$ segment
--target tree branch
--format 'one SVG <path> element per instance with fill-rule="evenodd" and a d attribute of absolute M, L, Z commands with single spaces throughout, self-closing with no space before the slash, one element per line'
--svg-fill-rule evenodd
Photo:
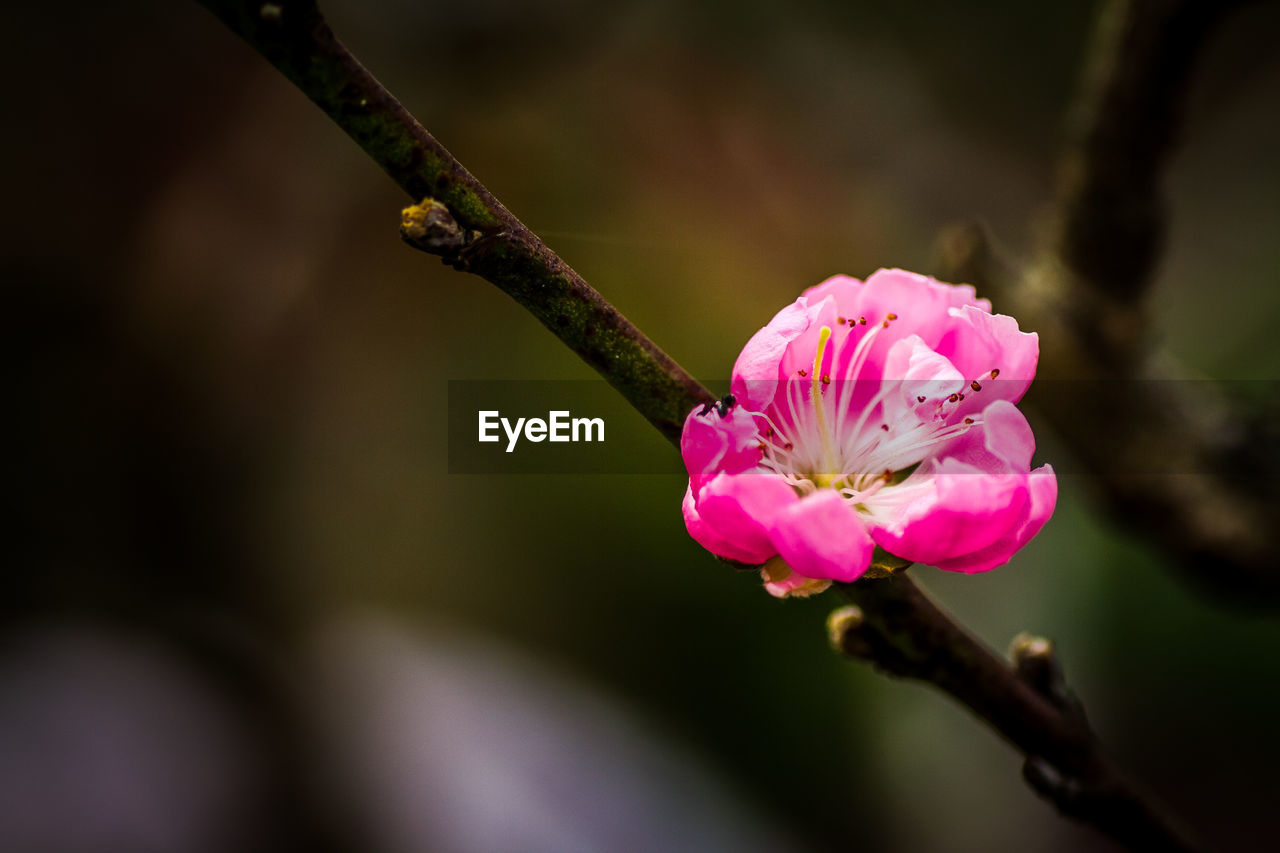
<path fill-rule="evenodd" d="M 404 210 L 401 234 L 416 247 L 439 255 L 456 268 L 481 275 L 510 294 L 599 372 L 661 431 L 677 445 L 684 416 L 697 405 L 713 400 L 710 394 L 629 323 L 494 198 L 336 40 L 312 2 L 200 1 L 297 85 L 362 147 L 417 203 Z M 923 596 L 904 575 L 864 581 L 843 588 L 861 609 L 843 612 L 837 621 L 842 648 L 892 674 L 927 680 L 965 703 L 1028 756 L 1026 780 L 1056 803 L 1063 812 L 1133 845 L 1163 843 L 1141 849 L 1188 850 L 1103 757 L 1079 714 L 1059 699 L 1055 665 L 1043 652 L 1027 650 L 1017 671 L 1005 664 Z"/>
<path fill-rule="evenodd" d="M 1020 270 L 997 254 L 979 226 L 960 226 L 944 234 L 941 275 L 975 284 L 1024 325 L 1041 333 L 1042 352 L 1038 381 L 1026 398 L 1028 405 L 1042 412 L 1094 477 L 1111 511 L 1177 557 L 1172 563 L 1201 589 L 1252 605 L 1280 603 L 1280 452 L 1264 411 L 1248 412 L 1211 382 L 1190 379 L 1172 356 L 1153 345 L 1141 300 L 1154 276 L 1167 222 L 1160 181 L 1182 131 L 1182 108 L 1196 61 L 1228 11 L 1244 3 L 1206 0 L 1109 0 L 1100 16 L 1075 113 L 1071 140 L 1061 162 L 1059 196 L 1042 252 L 1029 267 Z"/>
<path fill-rule="evenodd" d="M 456 269 L 478 274 L 510 295 L 599 373 L 672 442 L 677 444 L 685 415 L 696 405 L 714 400 L 712 395 L 644 335 L 527 228 L 454 158 L 337 40 L 312 0 L 277 0 L 265 3 L 242 0 L 199 0 L 204 5 L 299 88 L 356 142 L 417 204 L 405 211 L 402 233 L 411 245 L 437 255 Z"/>
<path fill-rule="evenodd" d="M 1037 793 L 1054 803 L 1064 815 L 1093 826 L 1132 849 L 1148 851 L 1189 851 L 1195 849 L 1120 772 L 1102 750 L 1089 727 L 1080 704 L 1067 688 L 1050 642 L 1023 634 L 1012 643 L 1012 666 L 961 627 L 922 592 L 903 572 L 885 579 L 863 579 L 839 589 L 854 605 L 833 611 L 828 623 L 833 646 L 847 655 L 867 661 L 888 675 L 928 682 L 961 702 L 1025 756 L 1024 777 Z"/>
<path fill-rule="evenodd" d="M 1059 166 L 1058 214 L 1050 243 L 1064 266 L 1086 286 L 1121 304 L 1142 298 L 1162 252 L 1166 226 L 1165 203 L 1159 186 L 1166 166 L 1182 134 L 1184 103 L 1194 67 L 1204 48 L 1234 4 L 1231 0 L 1110 0 L 1099 17 L 1070 128 L 1071 143 Z"/>

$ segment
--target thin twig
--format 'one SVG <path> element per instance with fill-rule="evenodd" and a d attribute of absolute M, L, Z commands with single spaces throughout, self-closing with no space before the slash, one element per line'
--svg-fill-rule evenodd
<path fill-rule="evenodd" d="M 697 405 L 715 398 L 655 345 L 515 217 L 436 140 L 409 113 L 334 36 L 313 0 L 277 0 L 268 3 L 239 0 L 200 0 L 204 5 L 288 78 L 361 147 L 417 204 L 405 211 L 403 235 L 410 244 L 440 256 L 454 268 L 479 275 L 507 292 L 599 373 L 674 444 L 678 442 L 685 415 Z"/>
<path fill-rule="evenodd" d="M 669 438 L 677 442 L 683 415 L 712 396 L 629 323 L 528 230 L 415 121 L 336 40 L 311 2 L 244 3 L 227 0 L 200 0 L 278 68 L 331 117 L 418 202 L 405 211 L 402 233 L 414 245 L 442 256 L 457 268 L 479 274 L 509 292 L 599 372 Z M 1187 850 L 1128 785 L 1116 789 L 1120 777 L 1070 715 L 1055 711 L 1050 699 L 1030 686 L 1044 677 L 1022 676 L 999 660 L 917 591 L 903 575 L 884 581 L 865 581 L 845 588 L 860 606 L 858 631 L 844 631 L 844 638 L 863 637 L 864 646 L 850 646 L 888 672 L 926 679 L 971 707 L 1029 756 L 1027 781 L 1056 801 L 1064 813 L 1134 845 L 1160 840 L 1166 846 L 1143 849 Z M 918 670 L 913 660 L 929 662 Z"/>
<path fill-rule="evenodd" d="M 1054 803 L 1064 815 L 1097 828 L 1134 850 L 1185 851 L 1196 849 L 1106 757 L 1088 724 L 1081 706 L 1066 686 L 1051 645 L 1046 640 L 1021 635 L 1013 644 L 1014 665 L 1006 662 L 931 601 L 902 571 L 886 579 L 867 579 L 841 586 L 841 592 L 856 605 L 836 610 L 828 621 L 833 645 L 847 655 L 866 660 L 888 675 L 928 682 L 964 704 L 1025 756 L 1024 777 L 1037 793 Z"/>

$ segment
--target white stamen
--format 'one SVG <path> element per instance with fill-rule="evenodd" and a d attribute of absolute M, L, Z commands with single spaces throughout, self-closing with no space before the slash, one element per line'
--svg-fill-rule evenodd
<path fill-rule="evenodd" d="M 830 326 L 821 326 L 808 384 L 791 375 L 784 381 L 787 387 L 767 412 L 751 412 L 768 426 L 760 435 L 763 455 L 759 466 L 781 478 L 804 496 L 821 488 L 834 487 L 845 500 L 866 513 L 910 497 L 915 488 L 899 489 L 894 474 L 924 461 L 932 449 L 982 424 L 982 418 L 970 417 L 959 423 L 947 424 L 959 400 L 939 399 L 930 417 L 909 401 L 891 422 L 880 422 L 887 417 L 886 404 L 892 393 L 903 393 L 903 380 L 882 380 L 879 390 L 861 407 L 851 429 L 847 423 L 861 372 L 865 369 L 873 344 L 885 324 L 867 325 L 840 373 L 838 392 L 833 395 L 836 412 L 830 420 L 827 405 L 833 401 L 824 398 L 823 363 L 829 344 L 833 344 L 832 373 L 840 356 Z M 850 344 L 855 321 L 849 321 L 849 333 L 840 340 L 842 345 Z M 874 507 L 865 503 L 876 496 Z M 807 384 L 809 400 L 804 399 Z"/>

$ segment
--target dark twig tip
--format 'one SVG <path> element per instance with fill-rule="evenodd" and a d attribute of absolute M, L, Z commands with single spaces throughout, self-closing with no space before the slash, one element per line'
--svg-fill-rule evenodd
<path fill-rule="evenodd" d="M 1011 643 L 1009 654 L 1016 672 L 1019 677 L 1058 708 L 1076 720 L 1084 727 L 1084 713 L 1082 705 L 1068 686 L 1053 643 L 1046 638 L 1022 632 Z"/>
<path fill-rule="evenodd" d="M 1009 654 L 1018 675 L 1044 695 L 1050 695 L 1053 686 L 1061 683 L 1063 679 L 1052 642 L 1045 638 L 1027 633 L 1021 633 L 1015 637 L 1010 646 Z"/>

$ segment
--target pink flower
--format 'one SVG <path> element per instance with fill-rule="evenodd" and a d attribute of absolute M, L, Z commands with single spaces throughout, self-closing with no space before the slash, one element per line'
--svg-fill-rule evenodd
<path fill-rule="evenodd" d="M 691 479 L 682 508 L 692 538 L 720 557 L 764 567 L 766 587 L 773 595 L 811 594 L 836 581 L 853 581 L 867 571 L 877 545 L 891 556 L 959 572 L 981 572 L 1004 564 L 1039 531 L 1056 506 L 1057 482 L 1051 466 L 1029 469 L 1035 443 L 1029 425 L 1015 405 L 1032 381 L 1038 358 L 1038 336 L 1020 331 L 1014 318 L 996 314 L 972 290 L 901 270 L 879 270 L 864 282 L 838 275 L 809 290 L 752 337 L 737 360 L 732 375 L 732 400 L 693 411 L 686 420 L 680 448 Z"/>

